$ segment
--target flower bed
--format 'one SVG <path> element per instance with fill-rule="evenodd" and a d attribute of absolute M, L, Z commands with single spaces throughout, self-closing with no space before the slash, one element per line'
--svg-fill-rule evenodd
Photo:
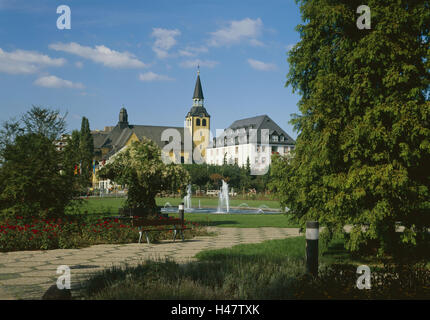
<path fill-rule="evenodd" d="M 39 250 L 66 248 L 77 248 L 97 244 L 136 243 L 139 235 L 137 228 L 130 225 L 130 222 L 120 220 L 115 218 L 109 219 L 100 219 L 82 216 L 71 216 L 61 219 L 44 219 L 36 218 L 26 219 L 18 217 L 0 222 L 0 251 Z M 205 231 L 196 223 L 185 222 L 188 228 L 192 228 L 184 233 L 186 238 L 191 238 L 196 235 L 205 234 Z M 160 240 L 173 238 L 171 232 L 165 231 L 151 232 L 151 241 L 154 242 Z"/>

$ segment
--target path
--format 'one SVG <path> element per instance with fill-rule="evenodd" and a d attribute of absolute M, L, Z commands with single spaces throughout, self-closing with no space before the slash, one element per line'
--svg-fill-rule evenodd
<path fill-rule="evenodd" d="M 168 258 L 180 262 L 192 261 L 195 254 L 201 250 L 231 247 L 239 244 L 256 243 L 272 239 L 279 239 L 299 235 L 299 228 L 226 228 L 208 227 L 209 231 L 217 232 L 216 236 L 199 237 L 181 242 L 164 241 L 157 244 L 137 244 L 97 245 L 81 249 L 62 249 L 43 251 L 23 251 L 4 253 L 0 253 L 0 299 L 40 299 L 45 291 L 56 282 L 58 276 L 56 272 L 58 266 L 63 265 L 69 266 L 71 270 L 72 294 L 74 289 L 78 288 L 78 284 L 92 273 L 116 265 L 120 265 L 124 263 L 131 265 L 137 264 L 148 259 L 161 259 Z"/>

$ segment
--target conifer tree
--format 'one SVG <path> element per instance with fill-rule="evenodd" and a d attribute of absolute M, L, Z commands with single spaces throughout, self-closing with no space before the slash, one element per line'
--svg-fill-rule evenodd
<path fill-rule="evenodd" d="M 298 104 L 301 114 L 294 118 L 293 123 L 298 133 L 295 155 L 291 162 L 277 158 L 274 167 L 274 176 L 283 177 L 278 182 L 277 192 L 281 199 L 304 224 L 307 220 L 317 220 L 324 224 L 341 229 L 346 224 L 354 225 L 347 246 L 351 250 L 358 250 L 361 244 L 374 240 L 380 253 L 393 252 L 402 244 L 414 245 L 426 235 L 425 228 L 430 226 L 430 104 L 429 99 L 430 71 L 430 1 L 392 1 L 370 0 L 366 3 L 371 13 L 371 29 L 358 29 L 357 24 L 357 8 L 363 3 L 355 0 L 299 0 L 303 23 L 297 27 L 301 39 L 289 53 L 290 69 L 287 84 L 302 96 Z M 396 232 L 396 222 L 405 227 L 404 233 Z"/>

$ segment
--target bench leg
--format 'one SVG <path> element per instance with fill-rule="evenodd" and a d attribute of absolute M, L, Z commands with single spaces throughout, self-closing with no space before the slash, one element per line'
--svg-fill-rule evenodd
<path fill-rule="evenodd" d="M 148 244 L 150 244 L 150 240 L 149 239 L 148 234 L 149 233 L 145 232 L 146 239 Z"/>
<path fill-rule="evenodd" d="M 173 234 L 174 232 L 173 242 L 175 242 L 177 233 L 176 226 L 174 226 L 174 230 Z"/>
<path fill-rule="evenodd" d="M 180 231 L 181 235 L 182 241 L 184 241 L 184 236 L 182 228 Z"/>
<path fill-rule="evenodd" d="M 142 236 L 143 233 L 140 227 L 139 230 L 139 240 L 138 242 L 140 245 Z"/>

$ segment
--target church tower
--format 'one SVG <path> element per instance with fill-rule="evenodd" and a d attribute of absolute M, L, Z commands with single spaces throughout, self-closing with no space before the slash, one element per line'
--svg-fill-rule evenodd
<path fill-rule="evenodd" d="M 127 110 L 123 107 L 120 111 L 119 118 L 119 120 L 118 124 L 121 129 L 127 128 L 129 125 L 128 121 L 128 117 Z"/>
<path fill-rule="evenodd" d="M 197 73 L 197 78 L 193 98 L 193 104 L 190 110 L 187 114 L 185 120 L 185 126 L 190 132 L 192 138 L 193 144 L 193 152 L 195 148 L 199 148 L 201 151 L 202 158 L 205 159 L 206 151 L 209 142 L 210 134 L 210 116 L 204 106 L 204 99 L 202 87 L 200 79 L 200 69 Z"/>

